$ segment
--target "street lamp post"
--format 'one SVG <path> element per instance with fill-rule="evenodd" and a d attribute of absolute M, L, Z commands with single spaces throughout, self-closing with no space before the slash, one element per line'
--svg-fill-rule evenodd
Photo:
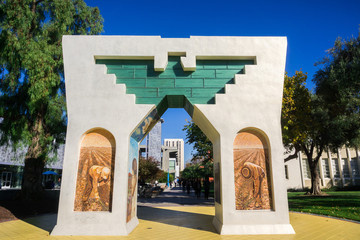
<path fill-rule="evenodd" d="M 167 181 L 167 185 L 169 188 L 170 184 L 169 185 L 170 180 L 169 169 L 168 167 Z"/>

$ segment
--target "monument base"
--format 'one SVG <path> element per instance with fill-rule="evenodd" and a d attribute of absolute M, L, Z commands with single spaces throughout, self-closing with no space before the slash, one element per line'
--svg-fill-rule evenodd
<path fill-rule="evenodd" d="M 126 227 L 127 235 L 131 233 L 136 227 L 139 223 L 138 219 L 137 217 L 133 217 L 126 225 Z"/>

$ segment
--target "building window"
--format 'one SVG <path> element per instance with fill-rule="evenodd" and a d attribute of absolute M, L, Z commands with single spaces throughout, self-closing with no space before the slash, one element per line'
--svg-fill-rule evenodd
<path fill-rule="evenodd" d="M 328 158 L 322 158 L 321 162 L 322 161 L 323 172 L 324 178 L 330 178 L 330 173 L 328 161 Z"/>
<path fill-rule="evenodd" d="M 285 165 L 285 178 L 288 179 L 289 179 L 288 170 L 288 165 Z"/>
<path fill-rule="evenodd" d="M 307 158 L 303 158 L 302 161 L 304 178 L 310 179 L 310 171 Z"/>
<path fill-rule="evenodd" d="M 175 170 L 175 159 L 169 159 L 169 171 Z"/>
<path fill-rule="evenodd" d="M 350 178 L 349 168 L 348 166 L 348 162 L 346 158 L 342 158 L 341 162 L 343 171 L 343 177 L 346 178 Z"/>
<path fill-rule="evenodd" d="M 353 158 L 350 160 L 350 164 L 352 171 L 353 178 L 360 178 L 359 169 L 357 158 Z"/>
<path fill-rule="evenodd" d="M 13 172 L 4 172 L 6 171 L 2 172 L 2 181 L 0 183 L 2 183 L 2 187 L 5 188 L 9 188 L 11 187 L 12 173 Z"/>
<path fill-rule="evenodd" d="M 337 158 L 334 158 L 331 160 L 332 164 L 333 168 L 332 166 L 333 174 L 334 178 L 340 178 L 340 173 L 339 169 L 338 160 Z"/>

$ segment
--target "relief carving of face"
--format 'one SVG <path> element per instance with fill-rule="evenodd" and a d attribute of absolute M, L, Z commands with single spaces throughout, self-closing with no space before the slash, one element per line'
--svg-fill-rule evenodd
<path fill-rule="evenodd" d="M 100 175 L 99 182 L 103 182 L 106 183 L 110 178 L 110 169 L 106 167 L 104 167 L 101 172 Z"/>

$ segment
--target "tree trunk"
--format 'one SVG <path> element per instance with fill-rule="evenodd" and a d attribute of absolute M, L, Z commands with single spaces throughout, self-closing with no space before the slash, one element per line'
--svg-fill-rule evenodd
<path fill-rule="evenodd" d="M 317 163 L 316 165 L 313 161 L 313 164 L 309 165 L 310 166 L 311 180 L 311 188 L 309 194 L 314 195 L 320 195 L 321 193 L 321 182 L 319 174 L 316 167 Z"/>
<path fill-rule="evenodd" d="M 23 200 L 34 200 L 38 199 L 41 195 L 39 194 L 43 191 L 42 182 L 42 173 L 44 169 L 46 152 L 44 149 L 46 149 L 46 146 L 42 146 L 40 141 L 43 128 L 42 124 L 43 122 L 40 116 L 36 121 L 33 130 L 33 136 L 25 157 L 25 163 L 23 175 L 22 184 L 21 196 Z"/>
<path fill-rule="evenodd" d="M 306 146 L 301 147 L 304 149 L 304 150 L 307 157 L 308 163 L 310 169 L 311 179 L 311 187 L 310 192 L 307 192 L 307 194 L 314 195 L 321 195 L 321 182 L 317 168 L 318 162 L 323 151 L 323 147 L 321 145 L 318 150 L 315 158 L 313 158 L 313 153 L 315 149 L 315 144 L 313 143 L 307 149 Z"/>
<path fill-rule="evenodd" d="M 40 194 L 43 190 L 42 183 L 42 174 L 44 167 L 44 162 L 42 158 L 29 158 L 25 157 L 25 163 L 22 182 L 22 186 L 21 193 L 22 199 L 27 200 L 31 200 L 38 199 L 40 195 Z"/>

